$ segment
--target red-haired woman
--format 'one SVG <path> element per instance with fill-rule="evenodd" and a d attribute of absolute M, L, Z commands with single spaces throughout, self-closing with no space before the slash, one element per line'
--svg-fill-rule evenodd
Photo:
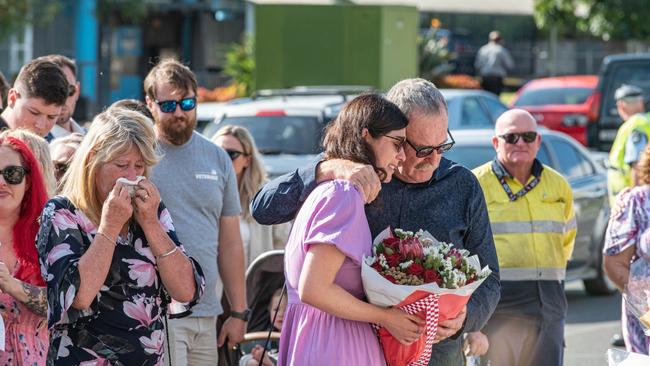
<path fill-rule="evenodd" d="M 35 240 L 39 227 L 37 220 L 47 200 L 47 193 L 39 164 L 30 150 L 23 142 L 11 137 L 0 138 L 0 313 L 5 326 L 5 338 L 4 351 L 0 351 L 0 365 L 45 365 L 48 343 L 46 290 L 39 268 Z"/>

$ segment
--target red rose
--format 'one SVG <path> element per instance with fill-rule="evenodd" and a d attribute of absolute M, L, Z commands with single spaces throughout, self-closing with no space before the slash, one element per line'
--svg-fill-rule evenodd
<path fill-rule="evenodd" d="M 423 273 L 425 270 L 423 266 L 421 264 L 417 263 L 413 263 L 407 268 L 406 269 L 406 273 L 410 275 L 415 275 L 421 277 Z"/>
<path fill-rule="evenodd" d="M 388 247 L 392 249 L 396 249 L 399 244 L 400 240 L 398 238 L 394 237 L 388 237 L 383 240 L 383 243 L 385 247 Z"/>
<path fill-rule="evenodd" d="M 387 262 L 389 267 L 394 267 L 398 266 L 401 261 L 400 256 L 398 253 L 394 253 L 393 255 L 387 256 L 386 257 Z"/>
<path fill-rule="evenodd" d="M 434 282 L 438 284 L 442 283 L 441 282 L 441 278 L 437 271 L 436 271 L 432 269 L 429 269 L 424 271 L 424 282 L 426 283 L 430 283 Z"/>
<path fill-rule="evenodd" d="M 381 272 L 383 269 L 381 265 L 378 260 L 376 262 L 375 260 L 375 264 L 374 262 L 371 267 L 377 271 L 377 272 Z"/>
<path fill-rule="evenodd" d="M 385 278 L 391 282 L 395 284 L 397 283 L 396 279 L 393 276 L 389 275 L 384 275 L 384 279 Z"/>

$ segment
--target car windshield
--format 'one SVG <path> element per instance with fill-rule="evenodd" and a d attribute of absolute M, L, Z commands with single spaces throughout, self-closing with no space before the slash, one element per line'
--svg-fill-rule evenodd
<path fill-rule="evenodd" d="M 519 97 L 514 104 L 514 106 L 529 106 L 552 105 L 575 104 L 581 104 L 585 102 L 593 92 L 593 88 L 576 88 L 555 88 L 533 89 L 525 90 Z"/>
<path fill-rule="evenodd" d="M 650 95 L 650 69 L 648 66 L 647 62 L 636 63 L 630 62 L 621 63 L 612 68 L 610 79 L 606 85 L 606 89 L 603 93 L 603 110 L 610 116 L 618 116 L 615 98 L 614 99 L 615 90 L 623 84 L 633 85 L 642 88 L 647 101 L 647 96 Z"/>
<path fill-rule="evenodd" d="M 206 129 L 205 135 L 210 137 L 215 134 L 217 130 L 226 125 L 236 125 L 246 127 L 253 137 L 260 153 L 267 155 L 288 154 L 306 155 L 307 154 L 319 154 L 322 150 L 320 144 L 323 131 L 323 125 L 317 117 L 297 116 L 250 116 L 248 117 L 227 117 L 217 124 L 212 125 Z"/>

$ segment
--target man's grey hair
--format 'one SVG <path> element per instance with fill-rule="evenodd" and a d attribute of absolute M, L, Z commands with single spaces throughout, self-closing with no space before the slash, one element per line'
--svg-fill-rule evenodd
<path fill-rule="evenodd" d="M 411 78 L 402 80 L 393 86 L 387 93 L 387 99 L 394 103 L 400 108 L 402 112 L 410 118 L 411 114 L 437 115 L 443 113 L 447 114 L 447 105 L 443 95 L 437 87 L 431 82 L 421 78 Z"/>

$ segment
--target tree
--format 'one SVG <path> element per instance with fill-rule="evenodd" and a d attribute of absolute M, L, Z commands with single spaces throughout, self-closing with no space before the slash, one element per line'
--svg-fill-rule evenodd
<path fill-rule="evenodd" d="M 439 39 L 436 35 L 438 28 L 431 28 L 423 35 L 418 36 L 417 42 L 419 62 L 418 61 L 419 76 L 428 80 L 436 80 L 443 76 L 448 74 L 453 70 L 453 66 L 450 61 L 456 56 L 447 49 L 448 38 L 444 37 Z"/>
<path fill-rule="evenodd" d="M 0 41 L 4 40 L 11 35 L 21 32 L 25 25 L 29 24 L 38 25 L 45 25 L 50 22 L 59 11 L 61 7 L 61 2 L 54 0 L 0 0 Z"/>
<path fill-rule="evenodd" d="M 555 26 L 561 34 L 570 34 L 576 31 L 584 32 L 607 39 L 629 39 L 650 40 L 650 9 L 647 0 L 535 0 L 535 19 L 538 26 L 548 30 Z"/>
<path fill-rule="evenodd" d="M 238 88 L 238 96 L 249 96 L 255 90 L 254 79 L 255 64 L 254 59 L 254 42 L 253 38 L 250 34 L 246 34 L 241 43 L 231 45 L 229 50 L 226 54 L 224 72 L 234 80 Z"/>

